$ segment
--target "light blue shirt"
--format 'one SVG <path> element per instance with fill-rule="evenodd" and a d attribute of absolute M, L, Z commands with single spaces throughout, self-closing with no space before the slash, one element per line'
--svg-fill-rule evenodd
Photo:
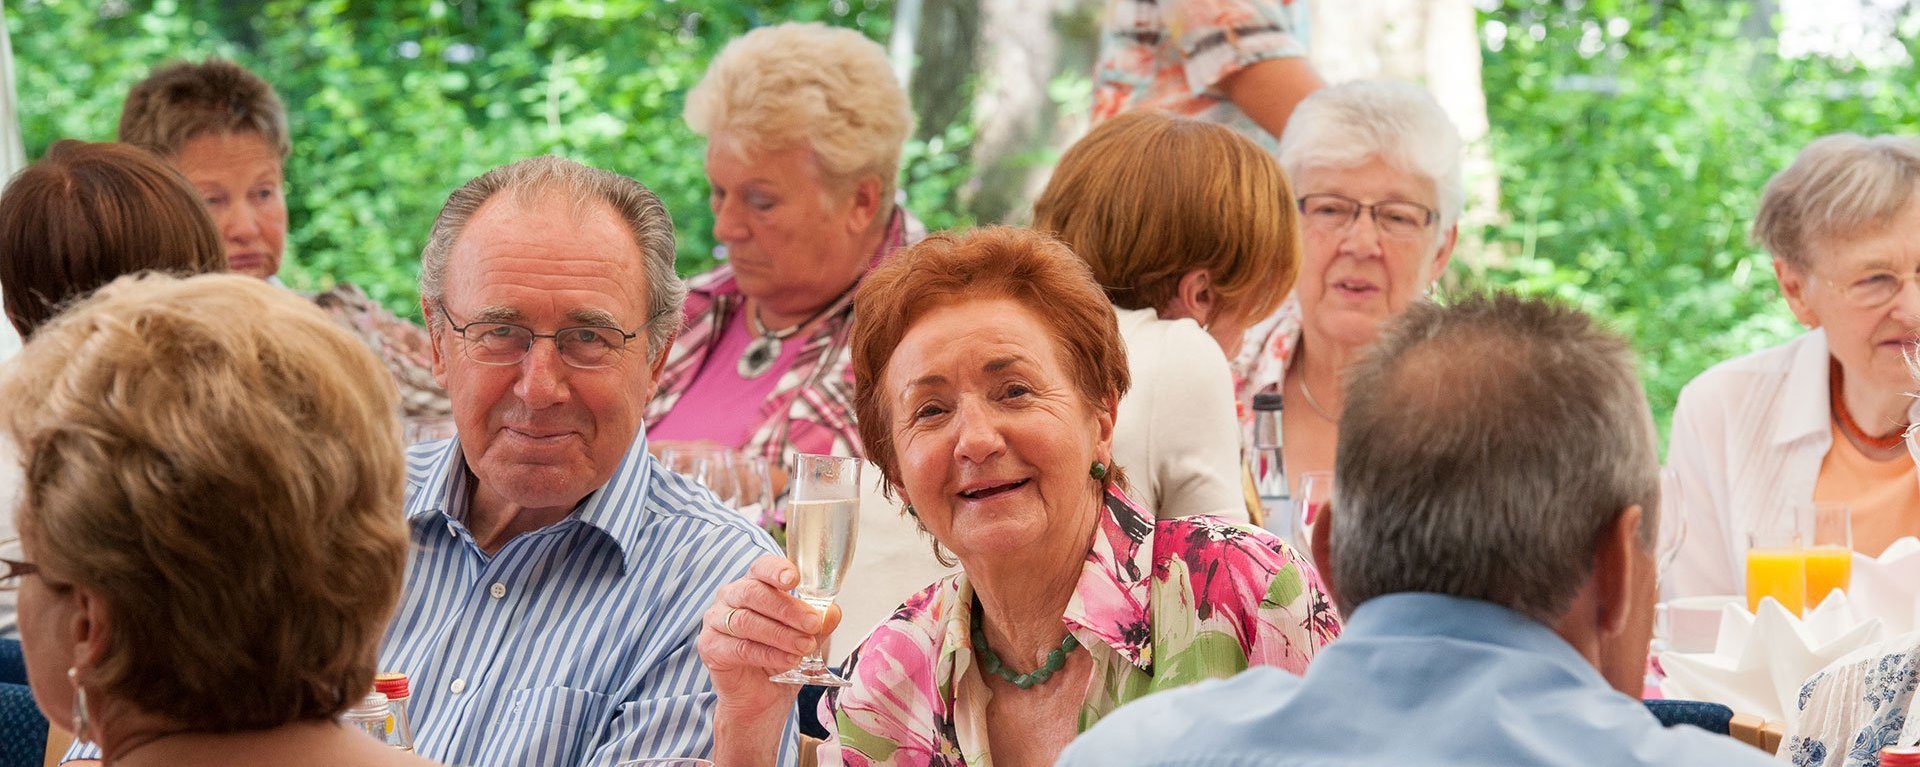
<path fill-rule="evenodd" d="M 1729 738 L 1688 727 L 1664 728 L 1638 701 L 1614 690 L 1590 663 L 1547 627 L 1492 603 L 1433 594 L 1404 593 L 1371 599 L 1355 611 L 1340 637 L 1317 654 L 1303 678 L 1269 667 L 1256 667 L 1233 677 L 1148 696 L 1114 712 L 1077 740 L 1057 763 L 1062 766 L 1139 765 L 1234 767 L 1360 767 L 1530 765 L 1574 767 L 1652 765 L 1772 766 L 1769 756 Z"/>
<path fill-rule="evenodd" d="M 457 439 L 417 445 L 409 451 L 407 514 L 413 546 L 401 601 L 382 646 L 380 669 L 407 673 L 411 688 L 410 709 L 418 754 L 455 765 L 607 765 L 637 757 L 706 757 L 710 751 L 714 693 L 694 646 L 703 612 L 719 587 L 741 577 L 760 554 L 779 554 L 768 535 L 690 480 L 664 470 L 647 452 L 643 434 L 637 438 L 610 481 L 559 523 L 517 536 L 491 556 L 481 551 L 463 523 L 472 485 Z M 783 745 L 794 741 L 791 717 Z"/>

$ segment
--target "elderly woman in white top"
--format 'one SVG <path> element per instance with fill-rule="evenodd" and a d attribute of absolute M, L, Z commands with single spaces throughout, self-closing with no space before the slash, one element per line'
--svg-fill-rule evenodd
<path fill-rule="evenodd" d="M 1350 361 L 1372 344 L 1383 324 L 1423 297 L 1440 277 L 1452 253 L 1464 198 L 1461 176 L 1462 140 L 1437 101 L 1416 85 L 1383 81 L 1355 81 L 1315 92 L 1294 112 L 1280 146 L 1279 161 L 1292 183 L 1302 217 L 1304 248 L 1299 280 L 1288 302 L 1248 331 L 1235 362 L 1243 405 L 1257 392 L 1284 393 L 1285 465 L 1295 483 L 1304 471 L 1332 471 L 1343 400 L 1341 378 Z"/>
<path fill-rule="evenodd" d="M 1900 536 L 1920 534 L 1920 483 L 1902 438 L 1916 414 L 1906 359 L 1920 335 L 1920 290 L 1912 287 L 1920 263 L 1920 137 L 1839 135 L 1817 139 L 1766 186 L 1752 234 L 1773 256 L 1778 284 L 1791 311 L 1810 331 L 1785 344 L 1722 363 L 1699 376 L 1682 391 L 1673 421 L 1669 457 L 1681 477 L 1688 539 L 1673 566 L 1669 596 L 1740 593 L 1744 585 L 1743 558 L 1749 521 L 1795 503 L 1830 501 L 1850 504 L 1854 549 L 1875 556 Z"/>

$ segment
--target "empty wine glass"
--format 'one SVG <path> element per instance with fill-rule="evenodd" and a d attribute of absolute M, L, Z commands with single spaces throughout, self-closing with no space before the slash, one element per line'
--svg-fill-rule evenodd
<path fill-rule="evenodd" d="M 860 461 L 855 458 L 802 454 L 795 457 L 794 485 L 787 508 L 786 549 L 800 576 L 794 594 L 824 616 L 837 595 L 855 549 L 858 526 Z M 826 668 L 822 645 L 802 659 L 798 667 L 771 677 L 772 681 L 791 684 L 845 687 L 851 683 Z"/>

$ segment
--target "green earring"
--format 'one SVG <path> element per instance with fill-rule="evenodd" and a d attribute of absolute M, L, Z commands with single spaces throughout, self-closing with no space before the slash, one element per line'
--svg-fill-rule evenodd
<path fill-rule="evenodd" d="M 910 515 L 918 517 L 913 506 L 910 502 L 904 505 L 904 511 Z"/>
<path fill-rule="evenodd" d="M 1107 465 L 1102 462 L 1096 461 L 1090 467 L 1090 475 L 1093 479 L 1104 481 L 1110 472 Z"/>

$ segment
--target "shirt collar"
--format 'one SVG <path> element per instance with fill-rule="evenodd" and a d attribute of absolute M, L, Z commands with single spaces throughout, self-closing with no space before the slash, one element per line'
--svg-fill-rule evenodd
<path fill-rule="evenodd" d="M 1549 627 L 1508 608 L 1486 601 L 1436 593 L 1403 592 L 1373 598 L 1356 607 L 1341 631 L 1342 639 L 1361 637 L 1400 637 L 1426 639 L 1438 637 L 1475 642 L 1514 649 L 1547 660 L 1587 686 L 1597 686 L 1612 690 L 1611 686 L 1592 664 Z"/>
<path fill-rule="evenodd" d="M 1830 350 L 1823 329 L 1816 329 L 1809 333 L 1793 352 L 1781 398 L 1784 408 L 1774 430 L 1774 444 L 1786 444 L 1810 437 L 1829 434 L 1831 401 L 1828 383 Z"/>
<path fill-rule="evenodd" d="M 576 521 L 607 537 L 621 552 L 623 568 L 632 569 L 637 563 L 640 535 L 651 512 L 648 501 L 652 493 L 652 478 L 658 464 L 649 454 L 644 431 L 637 435 L 608 482 L 585 497 L 566 520 L 548 527 L 554 529 Z M 463 526 L 470 499 L 471 474 L 457 438 L 414 446 L 409 452 L 409 481 L 417 488 L 408 501 L 406 516 L 415 525 L 438 517 Z"/>
<path fill-rule="evenodd" d="M 1116 488 L 1108 490 L 1082 571 L 1063 617 L 1070 629 L 1103 642 L 1142 671 L 1151 671 L 1151 625 L 1149 589 L 1153 563 L 1155 521 Z"/>

